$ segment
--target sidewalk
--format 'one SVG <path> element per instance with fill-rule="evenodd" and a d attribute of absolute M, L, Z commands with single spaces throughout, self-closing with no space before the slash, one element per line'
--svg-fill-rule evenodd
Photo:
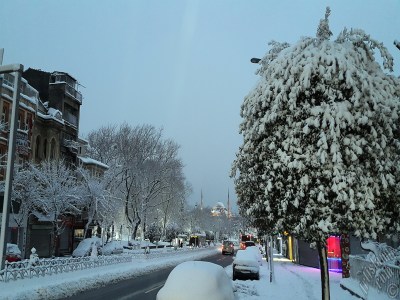
<path fill-rule="evenodd" d="M 267 262 L 263 260 L 263 266 L 260 268 L 261 276 L 259 281 L 233 281 L 236 296 L 238 300 L 256 300 L 265 299 L 288 300 L 292 299 L 309 300 L 321 300 L 320 270 L 295 264 L 280 255 L 274 254 L 274 280 L 270 284 L 270 270 Z M 359 300 L 360 298 L 352 295 L 341 287 L 342 278 L 340 273 L 330 272 L 330 290 L 331 300 Z M 390 299 L 385 294 L 376 292 L 371 290 L 366 299 L 371 300 L 386 300 Z M 233 275 L 231 266 L 226 268 L 228 274 Z M 352 281 L 350 285 L 356 285 Z"/>

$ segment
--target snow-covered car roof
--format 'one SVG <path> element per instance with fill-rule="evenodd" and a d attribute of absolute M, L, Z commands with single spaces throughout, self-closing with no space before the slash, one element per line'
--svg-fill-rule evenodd
<path fill-rule="evenodd" d="M 96 237 L 91 237 L 93 238 L 87 238 L 81 241 L 75 250 L 73 251 L 72 256 L 77 257 L 84 256 L 89 254 L 92 247 L 93 242 L 94 243 L 98 246 L 101 246 L 102 242 L 100 238 Z"/>
<path fill-rule="evenodd" d="M 123 251 L 123 246 L 121 242 L 119 241 L 110 241 L 110 242 L 104 245 L 101 250 L 101 254 L 104 255 L 109 255 L 117 253 L 122 253 Z"/>
<path fill-rule="evenodd" d="M 248 251 L 253 253 L 260 265 L 262 265 L 262 255 L 258 246 L 251 246 L 247 247 L 244 251 Z"/>
<path fill-rule="evenodd" d="M 234 259 L 233 264 L 246 266 L 255 267 L 259 268 L 259 262 L 257 258 L 254 254 L 254 252 L 245 250 L 238 250 Z"/>
<path fill-rule="evenodd" d="M 201 261 L 187 261 L 176 266 L 169 275 L 163 288 L 157 294 L 157 300 L 185 300 L 189 299 L 194 300 L 234 300 L 234 296 L 232 282 L 223 267 L 213 263 Z"/>
<path fill-rule="evenodd" d="M 16 244 L 8 243 L 7 244 L 7 251 L 6 249 L 7 254 L 10 254 L 21 255 L 21 252 L 19 248 Z"/>

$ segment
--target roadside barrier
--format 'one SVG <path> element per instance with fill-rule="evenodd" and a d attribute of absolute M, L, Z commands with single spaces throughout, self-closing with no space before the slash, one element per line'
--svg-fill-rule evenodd
<path fill-rule="evenodd" d="M 127 263 L 131 262 L 135 259 L 148 259 L 157 258 L 165 256 L 178 255 L 182 251 L 188 251 L 189 248 L 182 248 L 175 250 L 172 248 L 160 248 L 157 250 L 151 250 L 150 253 L 145 254 L 142 250 L 138 251 L 126 252 L 122 254 L 108 255 L 101 255 L 93 257 L 89 256 L 81 257 L 66 257 L 44 258 L 35 258 L 35 260 L 27 259 L 16 262 L 11 262 L 6 261 L 4 270 L 0 270 L 0 281 L 7 282 L 10 280 L 14 280 L 27 279 L 35 277 L 42 277 L 55 274 L 70 272 L 94 268 L 122 263 Z M 201 250 L 202 248 L 197 249 Z"/>

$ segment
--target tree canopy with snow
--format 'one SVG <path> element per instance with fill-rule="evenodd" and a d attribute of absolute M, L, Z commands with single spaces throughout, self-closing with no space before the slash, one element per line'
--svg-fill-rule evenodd
<path fill-rule="evenodd" d="M 52 237 L 52 255 L 56 255 L 57 245 L 59 237 L 67 225 L 68 220 L 71 215 L 75 215 L 81 212 L 80 208 L 81 204 L 81 198 L 78 192 L 78 184 L 75 172 L 67 166 L 64 160 L 42 161 L 39 165 L 29 164 L 29 170 L 33 179 L 31 184 L 36 193 L 32 195 L 35 207 L 36 214 L 41 217 L 52 223 L 53 228 Z"/>
<path fill-rule="evenodd" d="M 124 216 L 126 222 L 131 230 L 132 239 L 135 238 L 140 225 L 141 232 L 145 234 L 148 221 L 162 216 L 163 222 L 165 227 L 170 216 L 174 214 L 174 207 L 181 208 L 187 194 L 187 189 L 183 172 L 183 164 L 179 156 L 179 145 L 171 139 L 165 139 L 162 130 L 150 125 L 144 125 L 132 126 L 125 123 L 118 126 L 107 126 L 94 131 L 89 134 L 90 153 L 94 158 L 105 162 L 116 170 L 114 175 L 115 187 L 113 193 L 122 199 L 122 209 L 120 213 Z"/>
<path fill-rule="evenodd" d="M 238 204 L 243 214 L 250 216 L 256 226 L 268 231 L 287 231 L 310 242 L 324 243 L 329 235 L 350 232 L 364 238 L 376 238 L 379 232 L 400 231 L 400 140 L 399 118 L 400 102 L 400 79 L 383 70 L 392 71 L 393 59 L 384 46 L 360 29 L 342 30 L 335 40 L 331 40 L 328 18 L 330 11 L 328 7 L 325 19 L 321 19 L 316 38 L 304 37 L 292 46 L 287 43 L 270 42 L 271 48 L 260 62 L 261 67 L 257 71 L 261 78 L 258 84 L 245 98 L 241 108 L 242 122 L 239 129 L 244 139 L 232 168 L 238 199 Z M 374 58 L 379 52 L 383 67 Z"/>

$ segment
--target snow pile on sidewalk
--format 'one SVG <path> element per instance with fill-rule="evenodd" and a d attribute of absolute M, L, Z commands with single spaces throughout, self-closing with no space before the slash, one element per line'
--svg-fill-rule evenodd
<path fill-rule="evenodd" d="M 277 254 L 274 259 L 274 280 L 270 284 L 270 270 L 266 261 L 263 262 L 263 266 L 260 269 L 260 280 L 234 281 L 234 286 L 235 294 L 238 300 L 249 300 L 272 299 L 282 300 L 293 299 L 317 300 L 321 299 L 320 270 L 295 264 Z M 331 300 L 360 300 L 357 297 L 352 295 L 347 291 L 339 286 L 342 281 L 341 273 L 330 272 L 330 290 Z M 370 293 L 367 296 L 366 300 L 386 300 L 390 299 L 385 294 L 377 292 L 371 289 Z M 232 267 L 227 267 L 226 270 L 229 275 L 232 276 Z"/>

